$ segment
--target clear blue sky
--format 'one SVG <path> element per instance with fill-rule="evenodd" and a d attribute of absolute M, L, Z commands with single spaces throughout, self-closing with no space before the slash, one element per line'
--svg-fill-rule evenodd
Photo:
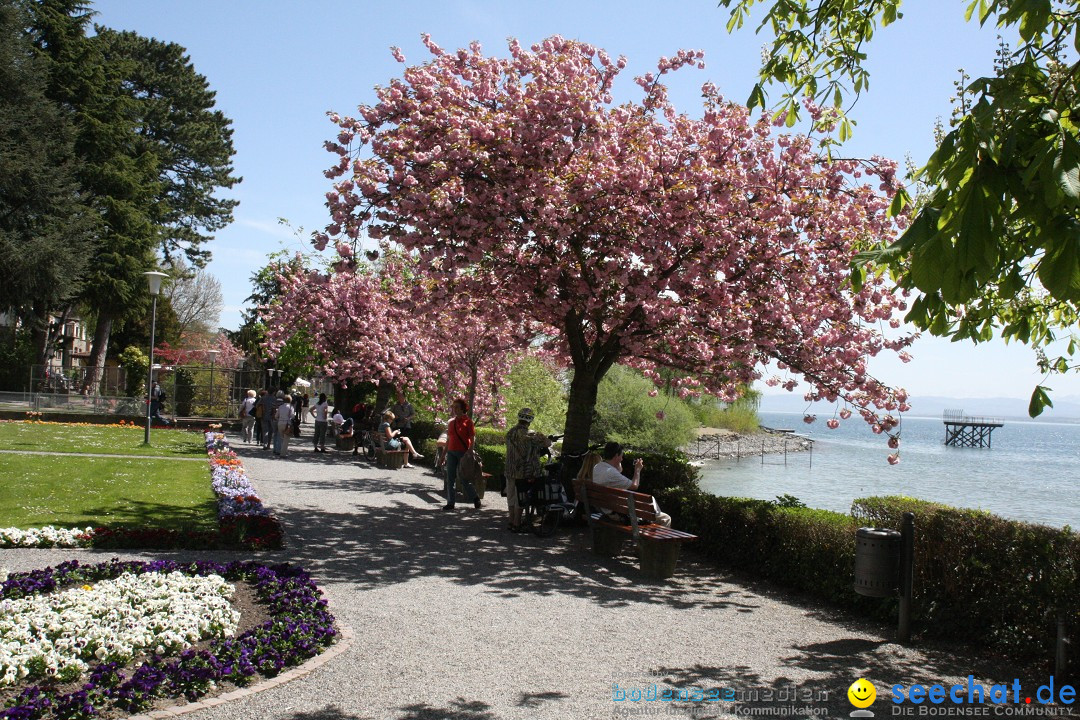
<path fill-rule="evenodd" d="M 744 101 L 755 79 L 763 40 L 749 26 L 732 36 L 724 31 L 727 15 L 713 0 L 684 0 L 670 4 L 635 0 L 517 2 L 510 0 L 456 0 L 371 3 L 354 0 L 96 0 L 97 23 L 178 43 L 187 49 L 195 67 L 217 93 L 218 107 L 233 121 L 237 173 L 245 178 L 232 194 L 240 201 L 233 224 L 214 239 L 210 269 L 222 282 L 226 302 L 220 325 L 237 328 L 252 272 L 265 264 L 267 254 L 283 247 L 311 250 L 277 219 L 284 216 L 296 228 L 321 229 L 327 222 L 323 196 L 330 186 L 322 173 L 332 162 L 322 143 L 337 133 L 324 114 L 331 110 L 347 114 L 374 98 L 373 87 L 401 74 L 402 67 L 390 57 L 389 46 L 400 46 L 411 64 L 428 58 L 419 35 L 428 31 L 443 48 L 458 48 L 478 39 L 489 54 L 504 54 L 508 35 L 527 45 L 553 34 L 581 39 L 629 59 L 620 93 L 633 97 L 632 76 L 655 69 L 656 60 L 681 48 L 705 50 L 706 70 L 682 69 L 669 84 L 675 105 L 693 115 L 698 110 L 701 84 L 712 80 L 729 99 Z M 905 19 L 879 33 L 870 47 L 871 86 L 853 112 L 859 126 L 848 152 L 859 155 L 877 154 L 922 162 L 931 151 L 934 119 L 947 117 L 958 67 L 974 75 L 989 71 L 996 46 L 995 33 L 963 21 L 963 2 L 918 0 L 904 5 Z M 1030 350 L 1000 343 L 978 347 L 925 338 L 916 343 L 911 364 L 888 360 L 872 367 L 877 376 L 916 395 L 1027 397 L 1038 380 Z M 1051 381 L 1058 395 L 1080 395 L 1080 375 Z"/>

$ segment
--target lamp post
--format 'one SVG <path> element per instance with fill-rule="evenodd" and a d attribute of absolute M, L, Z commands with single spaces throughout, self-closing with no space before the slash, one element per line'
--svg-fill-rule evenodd
<path fill-rule="evenodd" d="M 164 273 L 156 271 L 150 271 L 143 273 L 147 278 L 150 293 L 152 297 L 152 316 L 147 391 L 147 399 L 146 422 L 144 440 L 144 444 L 150 444 L 151 412 L 152 402 L 154 353 L 156 324 L 156 303 L 160 290 L 162 280 L 168 276 Z"/>
<path fill-rule="evenodd" d="M 209 415 L 214 418 L 214 370 L 216 357 L 220 351 L 215 349 L 208 350 L 209 357 L 210 355 L 211 367 L 209 397 Z"/>

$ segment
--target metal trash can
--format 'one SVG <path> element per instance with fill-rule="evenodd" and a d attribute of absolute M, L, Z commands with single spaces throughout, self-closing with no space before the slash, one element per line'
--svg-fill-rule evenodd
<path fill-rule="evenodd" d="M 901 549 L 901 533 L 894 530 L 863 527 L 856 531 L 855 573 L 854 590 L 861 595 L 872 597 L 890 597 L 899 593 Z"/>

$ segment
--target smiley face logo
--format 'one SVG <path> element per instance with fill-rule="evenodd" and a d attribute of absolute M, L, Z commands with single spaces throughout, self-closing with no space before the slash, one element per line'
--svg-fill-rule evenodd
<path fill-rule="evenodd" d="M 873 684 L 866 680 L 860 678 L 849 687 L 847 695 L 851 704 L 857 708 L 866 708 L 873 704 L 876 698 L 876 689 Z"/>

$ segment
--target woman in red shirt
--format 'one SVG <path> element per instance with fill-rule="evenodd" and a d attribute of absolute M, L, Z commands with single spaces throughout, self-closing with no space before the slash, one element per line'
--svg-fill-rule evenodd
<path fill-rule="evenodd" d="M 468 403 L 462 398 L 458 398 L 453 401 L 451 410 L 452 416 L 447 428 L 447 448 L 445 494 L 447 503 L 443 508 L 444 512 L 455 510 L 457 472 L 460 462 L 466 451 L 472 447 L 475 436 L 474 424 L 468 414 Z M 463 484 L 467 497 L 477 509 L 482 506 L 470 479 L 463 479 Z"/>

